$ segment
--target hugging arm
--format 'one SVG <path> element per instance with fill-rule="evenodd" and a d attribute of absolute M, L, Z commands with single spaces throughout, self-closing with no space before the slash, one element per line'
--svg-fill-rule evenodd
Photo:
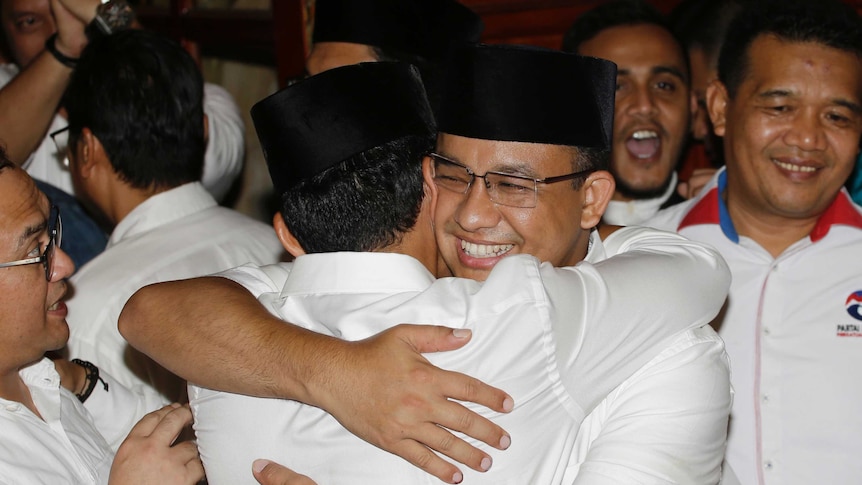
<path fill-rule="evenodd" d="M 452 400 L 475 402 L 503 413 L 511 409 L 511 400 L 506 394 L 471 377 L 433 367 L 420 353 L 453 350 L 465 344 L 470 338 L 445 327 L 400 325 L 363 341 L 349 342 L 315 333 L 286 323 L 271 315 L 243 286 L 224 278 L 209 277 L 150 285 L 137 292 L 128 302 L 119 319 L 120 332 L 131 344 L 174 373 L 201 386 L 248 395 L 292 399 L 325 409 L 350 431 L 368 442 L 399 456 L 446 482 L 455 482 L 459 469 L 430 450 L 435 450 L 479 471 L 486 454 L 453 435 L 449 430 L 462 432 L 499 449 L 504 430 Z"/>

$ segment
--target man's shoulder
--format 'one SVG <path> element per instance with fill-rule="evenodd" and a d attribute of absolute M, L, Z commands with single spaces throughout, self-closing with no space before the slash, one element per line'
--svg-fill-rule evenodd
<path fill-rule="evenodd" d="M 214 275 L 228 279 L 242 286 L 257 298 L 264 293 L 273 293 L 280 292 L 291 273 L 292 263 L 287 262 L 268 265 L 247 264 L 220 272 Z"/>
<path fill-rule="evenodd" d="M 700 199 L 694 198 L 677 204 L 661 210 L 653 216 L 642 223 L 642 225 L 662 230 L 677 232 L 682 221 Z"/>

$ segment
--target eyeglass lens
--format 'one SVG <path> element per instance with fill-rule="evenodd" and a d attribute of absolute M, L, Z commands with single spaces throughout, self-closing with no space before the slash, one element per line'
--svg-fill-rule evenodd
<path fill-rule="evenodd" d="M 482 176 L 471 173 L 467 168 L 437 156 L 431 156 L 435 162 L 435 181 L 444 188 L 460 193 L 466 193 L 476 178 L 483 179 L 488 195 L 492 202 L 508 206 L 526 208 L 535 207 L 537 195 L 537 189 L 535 180 L 505 175 L 493 172 L 489 172 Z"/>

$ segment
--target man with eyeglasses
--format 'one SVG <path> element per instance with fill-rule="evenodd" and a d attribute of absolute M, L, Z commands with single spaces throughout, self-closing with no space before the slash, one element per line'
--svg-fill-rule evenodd
<path fill-rule="evenodd" d="M 131 29 L 89 42 L 69 83 L 65 105 L 70 125 L 70 172 L 80 197 L 113 228 L 107 249 L 78 270 L 71 281 L 76 290 L 69 302 L 71 335 L 68 346 L 69 354 L 97 362 L 127 387 L 162 396 L 164 401 L 184 401 L 185 383 L 131 350 L 116 329 L 118 316 L 128 296 L 148 283 L 208 274 L 250 262 L 261 264 L 279 262 L 283 250 L 267 225 L 219 205 L 201 183 L 208 120 L 203 111 L 203 81 L 195 61 L 179 44 L 154 32 Z"/>
<path fill-rule="evenodd" d="M 344 348 L 326 338 L 289 330 L 234 284 L 213 279 L 152 285 L 131 298 L 119 322 L 124 335 L 135 345 L 191 381 L 214 389 L 301 400 L 332 412 L 347 427 L 382 448 L 392 451 L 449 483 L 484 477 L 468 470 L 463 474 L 424 447 L 449 443 L 436 449 L 478 471 L 487 470 L 494 456 L 494 482 L 543 483 L 580 475 L 595 478 L 605 474 L 640 478 L 649 473 L 697 483 L 718 480 L 730 395 L 721 342 L 709 328 L 681 334 L 650 364 L 627 362 L 626 352 L 612 342 L 600 344 L 610 359 L 643 366 L 604 408 L 553 479 L 547 466 L 518 461 L 531 442 L 526 436 L 548 425 L 574 439 L 578 426 L 566 420 L 505 417 L 466 403 L 467 409 L 445 399 L 477 402 L 501 411 L 483 392 L 482 399 L 439 385 L 462 377 L 412 363 L 392 336 L 405 335 L 401 326 Z M 593 230 L 614 187 L 610 175 L 600 168 L 609 145 L 615 70 L 609 62 L 542 50 L 480 46 L 463 48 L 455 58 L 440 117 L 441 133 L 434 156 L 425 159 L 424 171 L 434 225 L 419 219 L 415 231 L 435 229 L 447 267 L 437 273 L 488 279 L 483 288 L 507 302 L 506 295 L 529 288 L 543 294 L 524 277 L 507 273 L 520 258 L 503 258 L 522 252 L 556 264 L 598 263 L 603 253 L 633 243 L 630 232 L 612 234 L 605 245 Z M 674 315 L 686 305 L 674 299 L 686 291 L 682 275 L 648 286 L 636 275 L 650 277 L 677 266 L 667 263 L 641 274 L 634 268 L 645 259 L 625 254 L 618 275 L 630 287 L 592 293 L 560 290 L 558 304 L 548 306 L 568 316 L 551 325 L 558 334 L 547 339 L 559 370 L 578 359 L 578 320 L 613 340 L 626 337 L 612 330 L 657 307 Z M 519 316 L 497 308 L 499 319 L 457 357 L 438 356 L 466 363 L 480 358 L 486 372 L 508 368 L 513 374 L 545 352 L 518 352 L 498 343 L 513 334 L 505 330 Z M 396 282 L 381 265 L 363 270 L 341 265 L 337 271 L 301 271 L 313 280 L 281 287 L 277 269 L 255 275 L 259 283 L 274 278 L 260 297 L 267 307 L 288 308 L 295 291 L 316 295 L 314 282 L 327 276 L 347 278 L 374 277 L 377 283 L 364 286 L 358 293 Z M 258 132 L 270 160 L 301 160 L 330 154 L 332 137 L 324 130 L 306 134 L 321 139 L 315 149 L 273 151 L 290 131 L 271 128 L 263 132 Z M 359 476 L 398 482 L 405 463 L 376 456 L 357 465 Z M 325 482 L 343 474 L 347 451 L 325 462 L 299 460 L 304 471 Z M 458 307 L 465 294 L 422 307 L 416 318 L 457 326 L 440 313 Z M 456 429 L 497 448 L 501 432 L 486 423 L 489 415 L 511 432 L 512 449 L 496 457 L 493 449 L 440 428 Z M 245 432 L 279 425 L 267 413 L 251 412 L 236 421 Z M 205 391 L 195 409 L 202 423 L 224 416 Z M 206 333 L 206 343 L 191 355 L 175 356 L 176 343 L 198 338 Z M 602 380 L 602 363 L 591 368 L 596 379 L 579 381 L 593 392 L 606 385 L 609 393 L 617 383 Z M 452 336 L 441 329 L 437 335 L 427 332 L 425 339 L 444 349 L 454 348 Z M 405 321 L 366 320 L 359 311 L 351 316 L 360 334 L 372 326 Z M 292 437 L 305 444 L 303 433 L 280 433 L 280 445 L 269 456 L 259 449 L 257 457 L 272 458 Z M 513 381 L 516 411 L 535 405 Z M 329 334 L 346 335 L 349 327 L 322 318 Z M 632 420 L 606 414 L 619 407 L 644 417 Z M 628 440 L 648 443 L 640 457 L 633 457 Z M 305 121 L 284 126 L 318 126 L 287 106 L 282 110 Z M 536 235 L 506 229 L 504 219 L 520 229 L 532 225 Z M 206 308 L 190 305 L 189 297 L 215 302 Z M 506 379 L 479 374 L 483 378 L 506 389 Z M 659 305 L 655 291 L 668 291 L 672 296 Z M 385 441 L 389 427 L 401 433 L 400 439 Z M 477 426 L 458 428 L 462 415 Z M 482 224 L 471 229 L 482 237 L 468 237 L 470 221 Z M 662 329 L 665 317 L 645 318 Z M 304 456 L 316 449 L 310 445 L 294 450 Z M 378 424 L 364 414 L 378 415 L 382 431 L 370 427 Z M 207 438 L 199 433 L 205 461 Z M 270 406 L 292 406 L 267 399 Z M 288 278 L 299 271 L 300 257 Z M 583 314 L 601 308 L 595 318 Z M 430 350 L 421 339 L 415 347 Z M 344 220 L 332 218 L 345 231 Z M 204 435 L 214 430 L 202 424 Z M 623 332 L 638 339 L 640 332 Z M 220 355 L 218 363 L 206 356 Z"/>
<path fill-rule="evenodd" d="M 171 446 L 178 433 L 192 420 L 189 409 L 175 405 L 165 407 L 147 416 L 133 428 L 115 455 L 82 402 L 99 382 L 75 377 L 73 372 L 64 372 L 43 355 L 64 346 L 69 333 L 65 319 L 67 312 L 63 299 L 67 290 L 66 279 L 75 267 L 61 248 L 62 228 L 59 212 L 38 189 L 30 177 L 10 162 L 0 150 L 0 271 L 0 386 L 0 482 L 11 483 L 142 484 L 147 483 L 194 484 L 204 475 L 192 443 Z M 102 375 L 101 380 L 116 385 L 108 376 Z"/>

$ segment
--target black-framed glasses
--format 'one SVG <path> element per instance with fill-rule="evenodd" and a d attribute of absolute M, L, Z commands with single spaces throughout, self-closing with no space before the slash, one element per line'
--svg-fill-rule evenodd
<path fill-rule="evenodd" d="M 54 143 L 55 147 L 56 147 L 58 156 L 61 157 L 61 162 L 65 168 L 69 168 L 70 163 L 68 149 L 68 134 L 70 127 L 68 126 L 52 132 L 49 135 Z M 66 137 L 57 138 L 64 133 L 66 133 Z"/>
<path fill-rule="evenodd" d="M 477 175 L 469 168 L 455 161 L 435 153 L 429 153 L 434 163 L 434 180 L 437 185 L 445 189 L 462 194 L 467 194 L 476 178 L 482 179 L 491 201 L 501 205 L 520 208 L 534 208 L 538 202 L 538 184 L 552 184 L 585 176 L 595 171 L 591 169 L 575 172 L 563 175 L 538 179 L 522 176 L 491 171 L 487 172 L 483 175 Z"/>
<path fill-rule="evenodd" d="M 49 241 L 44 251 L 40 256 L 26 259 L 3 263 L 0 263 L 0 268 L 19 266 L 41 263 L 44 266 L 46 279 L 50 282 L 53 275 L 53 269 L 55 251 L 57 247 L 60 247 L 62 240 L 62 224 L 59 213 L 59 207 L 52 205 L 49 213 L 48 226 Z"/>

